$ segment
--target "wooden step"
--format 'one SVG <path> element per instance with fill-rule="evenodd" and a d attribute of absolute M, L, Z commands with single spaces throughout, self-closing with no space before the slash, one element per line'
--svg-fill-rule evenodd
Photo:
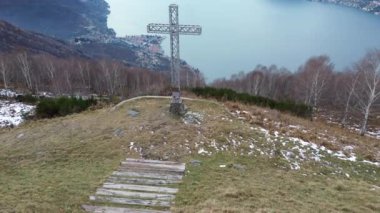
<path fill-rule="evenodd" d="M 85 211 L 93 213 L 171 213 L 168 211 L 162 211 L 143 209 L 136 209 L 126 208 L 114 207 L 98 206 L 82 205 L 82 207 Z"/>
<path fill-rule="evenodd" d="M 181 182 L 180 180 L 171 180 L 153 179 L 138 178 L 126 177 L 116 176 L 112 176 L 108 178 L 107 182 L 114 183 L 122 183 L 136 185 L 145 185 L 160 186 L 164 185 L 177 184 Z"/>
<path fill-rule="evenodd" d="M 150 178 L 155 179 L 174 180 L 181 180 L 183 176 L 181 175 L 164 174 L 145 172 L 128 172 L 130 171 L 123 172 L 117 171 L 112 173 L 115 176 L 133 177 Z"/>
<path fill-rule="evenodd" d="M 103 186 L 105 188 L 110 189 L 129 190 L 147 192 L 165 193 L 172 194 L 176 194 L 178 191 L 178 189 L 165 187 L 148 186 L 140 185 L 121 184 L 108 183 L 104 183 Z"/>
<path fill-rule="evenodd" d="M 119 169 L 110 176 L 100 189 L 99 187 L 95 194 L 89 197 L 90 201 L 95 205 L 83 205 L 82 208 L 88 212 L 105 213 L 124 213 L 128 212 L 143 213 L 166 213 L 170 211 L 164 211 L 152 210 L 156 208 L 161 209 L 169 209 L 172 204 L 174 204 L 175 195 L 179 190 L 170 186 L 180 183 L 185 172 L 185 164 L 169 161 L 164 161 L 137 159 L 132 159 L 128 158 L 120 164 Z M 97 206 L 101 204 L 106 206 Z"/>
<path fill-rule="evenodd" d="M 182 165 L 183 163 L 174 162 L 172 161 L 167 161 L 151 160 L 139 159 L 135 159 L 127 158 L 126 161 L 129 162 L 147 163 L 158 164 L 163 164 L 170 165 L 168 164 L 175 165 Z"/>
<path fill-rule="evenodd" d="M 162 169 L 147 168 L 143 167 L 138 167 L 124 166 L 120 166 L 118 170 L 118 171 L 123 172 L 136 172 L 153 173 L 162 174 L 175 175 L 179 175 L 183 176 L 184 174 L 184 172 L 182 171 L 177 171 Z"/>
<path fill-rule="evenodd" d="M 100 202 L 104 202 L 117 204 L 130 205 L 148 206 L 161 207 L 170 207 L 171 203 L 172 202 L 167 201 L 153 200 L 144 200 L 138 199 L 122 198 L 112 197 L 94 196 L 90 196 L 90 201 Z"/>
<path fill-rule="evenodd" d="M 121 162 L 121 165 L 124 166 L 136 167 L 154 169 L 159 169 L 163 170 L 172 171 L 184 172 L 185 168 L 185 164 L 174 165 L 160 164 L 149 163 L 133 162 L 123 161 L 125 162 Z"/>
<path fill-rule="evenodd" d="M 170 194 L 147 193 L 142 192 L 124 191 L 109 189 L 101 188 L 96 191 L 96 195 L 110 196 L 117 197 L 125 197 L 141 199 L 152 199 L 169 201 L 173 200 L 175 197 L 174 195 Z"/>

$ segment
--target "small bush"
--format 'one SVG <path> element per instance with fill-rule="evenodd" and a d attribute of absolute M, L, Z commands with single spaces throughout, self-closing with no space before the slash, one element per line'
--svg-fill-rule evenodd
<path fill-rule="evenodd" d="M 195 88 L 191 91 L 198 96 L 209 98 L 215 98 L 220 101 L 237 101 L 241 102 L 245 104 L 251 104 L 256 105 L 262 107 L 267 107 L 278 110 L 284 112 L 289 112 L 297 116 L 301 117 L 310 118 L 312 114 L 312 107 L 292 101 L 276 101 L 268 98 L 257 96 L 253 96 L 247 93 L 238 93 L 231 89 L 221 88 L 203 87 L 205 88 Z"/>
<path fill-rule="evenodd" d="M 28 95 L 18 95 L 16 98 L 17 101 L 20 102 L 21 102 L 34 105 L 35 104 L 38 102 L 39 98 L 36 97 L 30 94 L 26 94 Z"/>
<path fill-rule="evenodd" d="M 62 97 L 57 99 L 48 98 L 42 99 L 38 104 L 36 110 L 36 116 L 40 118 L 49 118 L 61 116 L 65 116 L 74 113 L 78 113 L 83 111 L 87 109 L 91 106 L 96 104 L 96 100 L 93 99 L 85 100 L 72 97 L 70 98 L 66 97 Z"/>

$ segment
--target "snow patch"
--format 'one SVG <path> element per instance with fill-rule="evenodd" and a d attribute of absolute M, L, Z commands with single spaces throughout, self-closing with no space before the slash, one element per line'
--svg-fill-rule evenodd
<path fill-rule="evenodd" d="M 17 97 L 18 94 L 12 90 L 8 89 L 0 89 L 0 97 L 13 98 Z"/>
<path fill-rule="evenodd" d="M 207 151 L 203 148 L 201 148 L 198 150 L 198 154 L 204 155 L 202 154 L 211 155 L 212 153 Z"/>
<path fill-rule="evenodd" d="M 193 124 L 200 125 L 203 120 L 203 115 L 199 113 L 195 112 L 192 112 L 191 111 L 187 112 L 183 117 L 182 120 L 186 125 L 191 124 Z"/>
<path fill-rule="evenodd" d="M 326 147 L 318 145 L 314 143 L 305 141 L 299 138 L 291 137 L 282 137 L 279 132 L 274 132 L 274 135 L 271 135 L 268 130 L 260 127 L 251 128 L 252 130 L 256 130 L 264 134 L 265 140 L 268 145 L 272 145 L 273 147 L 268 153 L 264 152 L 260 148 L 256 147 L 253 143 L 249 144 L 249 148 L 252 150 L 247 154 L 250 155 L 255 151 L 259 152 L 262 155 L 266 154 L 273 158 L 273 152 L 275 149 L 280 150 L 281 154 L 285 160 L 289 162 L 291 169 L 295 170 L 299 170 L 301 167 L 301 162 L 308 160 L 319 162 L 324 161 L 323 159 L 328 155 L 337 158 L 341 160 L 353 162 L 366 163 L 380 167 L 380 162 L 358 161 L 356 156 L 354 152 L 354 146 L 347 146 L 343 147 L 342 151 L 335 152 L 326 148 Z"/>
<path fill-rule="evenodd" d="M 15 103 L 10 101 L 6 101 L 0 100 L 0 128 L 17 126 L 24 122 L 24 118 L 25 116 L 34 112 L 35 106 L 33 106 L 21 103 Z"/>

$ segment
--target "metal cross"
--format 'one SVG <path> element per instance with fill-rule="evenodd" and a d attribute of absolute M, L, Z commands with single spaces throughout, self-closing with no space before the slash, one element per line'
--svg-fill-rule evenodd
<path fill-rule="evenodd" d="M 179 36 L 180 34 L 185 35 L 201 35 L 202 31 L 201 26 L 197 25 L 179 25 L 179 14 L 178 5 L 172 3 L 169 7 L 169 16 L 170 24 L 149 24 L 147 27 L 148 33 L 165 34 L 170 34 L 171 59 L 171 84 L 173 91 L 173 97 L 177 96 L 178 101 L 180 101 L 180 97 L 178 97 L 180 90 L 180 61 Z M 175 92 L 177 95 L 174 95 Z"/>

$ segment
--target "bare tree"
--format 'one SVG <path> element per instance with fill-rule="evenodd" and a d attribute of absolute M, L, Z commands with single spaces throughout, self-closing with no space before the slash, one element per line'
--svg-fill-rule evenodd
<path fill-rule="evenodd" d="M 33 89 L 33 85 L 31 75 L 31 67 L 30 63 L 28 59 L 27 53 L 22 53 L 17 55 L 17 59 L 19 64 L 20 70 L 21 70 L 27 86 L 27 87 L 31 92 Z"/>
<path fill-rule="evenodd" d="M 186 87 L 189 88 L 190 86 L 190 84 L 189 73 L 193 71 L 188 70 L 187 72 L 186 70 Z"/>
<path fill-rule="evenodd" d="M 251 73 L 250 73 L 248 78 L 249 80 L 249 93 L 256 96 L 259 95 L 260 95 L 260 91 L 262 84 L 264 76 L 263 72 L 260 70 L 256 70 Z"/>
<path fill-rule="evenodd" d="M 73 89 L 71 79 L 71 75 L 68 69 L 66 68 L 63 69 L 66 82 L 66 83 L 68 87 L 69 93 L 72 94 L 73 94 Z"/>
<path fill-rule="evenodd" d="M 376 51 L 372 51 L 368 53 L 365 57 L 357 66 L 357 71 L 359 75 L 359 87 L 355 93 L 358 101 L 359 108 L 363 115 L 361 129 L 359 134 L 364 135 L 367 131 L 367 127 L 368 121 L 371 111 L 371 109 L 375 103 L 380 97 L 380 51 L 378 50 Z"/>
<path fill-rule="evenodd" d="M 119 63 L 110 61 L 109 61 L 104 60 L 100 62 L 101 69 L 104 76 L 104 78 L 108 95 L 112 95 L 110 96 L 116 95 L 116 91 L 120 88 L 120 74 L 121 66 Z"/>
<path fill-rule="evenodd" d="M 85 76 L 85 72 L 84 70 L 85 68 L 79 60 L 78 65 L 78 70 L 81 77 L 82 84 L 85 86 L 87 85 L 86 83 Z"/>
<path fill-rule="evenodd" d="M 8 87 L 7 78 L 8 72 L 8 68 L 3 58 L 1 58 L 0 61 L 0 72 L 2 75 L 3 85 L 6 90 Z"/>
<path fill-rule="evenodd" d="M 318 110 L 319 102 L 330 77 L 331 77 L 333 69 L 333 65 L 330 61 L 329 57 L 325 56 L 320 56 L 318 57 L 314 57 L 308 60 L 305 65 L 301 67 L 299 71 L 299 75 L 300 79 L 303 84 L 305 94 L 305 98 L 304 100 L 305 104 L 313 106 L 313 111 L 315 112 Z"/>
<path fill-rule="evenodd" d="M 347 119 L 351 105 L 352 100 L 354 96 L 357 83 L 358 82 L 359 76 L 358 74 L 354 74 L 351 79 L 349 83 L 348 84 L 347 88 L 348 92 L 347 97 L 343 114 L 341 122 L 341 126 L 344 127 L 346 126 Z"/>
<path fill-rule="evenodd" d="M 78 61 L 78 68 L 81 79 L 83 85 L 86 90 L 90 90 L 91 88 L 91 76 L 90 72 L 89 65 L 88 61 Z"/>
<path fill-rule="evenodd" d="M 111 68 L 111 94 L 114 95 L 118 94 L 120 91 L 121 84 L 120 77 L 121 65 L 117 62 L 113 62 Z"/>
<path fill-rule="evenodd" d="M 45 68 L 47 72 L 47 75 L 49 79 L 52 86 L 52 89 L 55 93 L 60 94 L 60 90 L 59 87 L 56 82 L 56 67 L 51 58 L 47 57 L 45 57 L 44 60 Z"/>

